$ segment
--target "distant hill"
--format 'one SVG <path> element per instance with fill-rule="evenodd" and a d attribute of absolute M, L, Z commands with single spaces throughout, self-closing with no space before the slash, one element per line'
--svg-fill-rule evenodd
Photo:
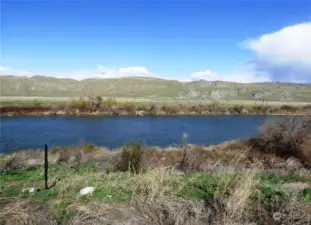
<path fill-rule="evenodd" d="M 203 80 L 190 82 L 181 82 L 173 80 L 168 80 L 156 78 L 136 77 L 101 79 L 88 79 L 80 81 L 72 79 L 64 79 L 42 76 L 25 77 L 17 76 L 0 76 L 0 90 L 1 96 L 27 96 L 56 97 L 82 97 L 90 95 L 97 95 L 110 97 L 127 97 L 132 98 L 136 97 L 151 98 L 205 99 L 218 100 L 254 100 L 281 101 L 302 101 L 304 102 L 311 101 L 311 84 L 276 83 L 259 83 L 247 84 L 228 82 L 217 81 L 213 82 Z"/>

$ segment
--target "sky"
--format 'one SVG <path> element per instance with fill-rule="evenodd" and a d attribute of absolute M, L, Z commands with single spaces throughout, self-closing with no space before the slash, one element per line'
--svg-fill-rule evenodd
<path fill-rule="evenodd" d="M 0 74 L 25 76 L 40 75 L 78 79 L 135 76 L 147 76 L 184 81 L 203 79 L 212 81 L 217 80 L 241 82 L 245 83 L 273 81 L 290 82 L 311 82 L 311 0 L 271 0 L 245 0 L 241 1 L 227 0 L 185 0 L 181 1 L 173 0 L 143 1 L 113 0 L 56 0 L 52 1 L 44 0 L 31 1 L 25 0 L 0 0 L 1 16 Z"/>

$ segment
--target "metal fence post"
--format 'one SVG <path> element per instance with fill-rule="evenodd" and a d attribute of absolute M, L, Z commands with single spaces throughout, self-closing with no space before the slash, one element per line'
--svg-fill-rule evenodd
<path fill-rule="evenodd" d="M 44 169 L 45 187 L 45 189 L 46 189 L 50 188 L 48 186 L 48 165 L 49 167 L 48 162 L 48 147 L 46 143 L 45 145 L 45 151 L 44 149 L 45 153 L 45 156 Z"/>

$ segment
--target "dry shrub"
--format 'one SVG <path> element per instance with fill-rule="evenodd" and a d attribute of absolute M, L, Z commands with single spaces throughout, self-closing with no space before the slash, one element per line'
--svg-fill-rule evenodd
<path fill-rule="evenodd" d="M 194 105 L 192 106 L 191 107 L 191 111 L 196 113 L 201 114 L 203 110 L 201 109 L 203 108 L 202 105 Z"/>
<path fill-rule="evenodd" d="M 58 224 L 56 220 L 50 211 L 49 207 L 47 205 L 41 204 L 37 202 L 24 200 L 26 201 L 15 201 L 8 203 L 5 207 L 1 209 L 0 214 L 0 224 L 11 225 L 30 225 L 28 224 L 37 225 L 54 225 Z"/>
<path fill-rule="evenodd" d="M 274 224 L 282 224 L 305 225 L 309 225 L 311 222 L 311 204 L 297 199 L 297 196 L 293 195 L 287 195 L 275 192 L 273 195 L 264 196 L 260 192 L 255 200 L 253 197 L 253 202 L 251 206 L 248 211 L 251 217 L 254 222 L 259 225 Z"/>
<path fill-rule="evenodd" d="M 309 104 L 310 105 L 305 105 L 301 108 L 304 110 L 310 110 L 311 109 L 311 105 Z"/>
<path fill-rule="evenodd" d="M 198 146 L 189 145 L 188 142 L 188 135 L 184 132 L 180 149 L 181 154 L 179 163 L 178 163 L 176 168 L 186 173 L 191 172 L 195 172 L 206 171 L 206 170 L 211 168 L 211 162 L 213 162 L 214 154 L 203 149 Z"/>
<path fill-rule="evenodd" d="M 79 159 L 79 154 L 80 152 L 74 147 L 65 147 L 61 148 L 53 147 L 50 152 L 49 155 L 49 159 L 50 157 L 50 156 L 55 159 L 56 162 L 64 162 L 75 161 L 78 157 Z"/>
<path fill-rule="evenodd" d="M 255 139 L 254 138 L 250 140 L 250 145 L 264 152 L 269 153 L 273 153 L 281 157 L 287 158 L 291 157 L 295 157 L 299 159 L 303 162 L 310 161 L 311 159 L 308 152 L 309 150 L 308 144 L 306 141 L 311 139 L 309 139 L 311 132 L 311 116 L 285 116 L 276 118 L 266 121 L 260 128 L 260 137 Z M 305 145 L 304 150 L 303 149 L 302 145 Z"/>
<path fill-rule="evenodd" d="M 214 103 L 207 105 L 207 108 L 209 112 L 215 113 L 221 111 L 221 107 L 219 103 L 215 102 Z"/>
<path fill-rule="evenodd" d="M 152 115 L 157 115 L 159 111 L 158 107 L 156 106 L 158 105 L 152 104 L 149 110 L 149 113 Z"/>
<path fill-rule="evenodd" d="M 229 112 L 235 114 L 241 114 L 244 110 L 244 106 L 242 105 L 235 105 L 229 108 Z"/>
<path fill-rule="evenodd" d="M 255 105 L 253 106 L 252 106 L 251 110 L 255 113 L 261 114 L 265 114 L 271 110 L 271 107 L 264 105 Z"/>
<path fill-rule="evenodd" d="M 247 170 L 239 179 L 239 181 L 233 190 L 231 195 L 227 200 L 226 205 L 226 209 L 222 219 L 223 224 L 230 224 L 239 223 L 241 224 L 245 222 L 248 222 L 249 218 L 249 215 L 247 215 L 247 210 L 249 206 L 249 199 L 256 184 L 254 179 L 256 174 L 258 173 L 259 169 L 255 164 L 251 169 Z"/>
<path fill-rule="evenodd" d="M 288 112 L 295 112 L 299 109 L 298 108 L 293 106 L 287 105 L 283 105 L 279 108 L 282 110 Z"/>
<path fill-rule="evenodd" d="M 175 114 L 179 113 L 179 107 L 176 105 L 171 105 L 167 107 L 166 112 L 170 114 Z"/>
<path fill-rule="evenodd" d="M 13 154 L 7 157 L 5 164 L 5 168 L 9 170 L 17 170 L 22 169 L 35 168 L 43 165 L 44 161 L 44 156 L 42 151 L 22 151 L 14 153 Z"/>
<path fill-rule="evenodd" d="M 302 155 L 304 156 L 306 163 L 310 164 L 311 166 L 311 135 L 309 135 L 303 143 L 301 147 Z"/>
<path fill-rule="evenodd" d="M 183 104 L 181 103 L 177 105 L 179 110 L 179 112 L 185 112 L 189 111 L 189 105 L 187 104 Z"/>
<path fill-rule="evenodd" d="M 73 217 L 69 218 L 68 222 L 65 224 L 72 225 L 84 225 L 103 224 L 107 224 L 105 220 L 106 216 L 106 212 L 98 212 L 99 210 L 97 209 L 96 211 L 95 209 L 84 205 L 85 206 L 76 205 L 72 205 L 67 208 L 72 212 L 75 212 L 76 215 Z"/>

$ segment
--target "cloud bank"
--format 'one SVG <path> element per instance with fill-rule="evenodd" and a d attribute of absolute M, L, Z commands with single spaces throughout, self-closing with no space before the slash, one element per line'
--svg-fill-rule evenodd
<path fill-rule="evenodd" d="M 276 32 L 265 34 L 256 39 L 245 41 L 244 46 L 255 53 L 256 58 L 253 62 L 255 72 L 265 72 L 269 74 L 272 80 L 288 81 L 293 82 L 311 82 L 311 22 L 286 27 Z"/>

